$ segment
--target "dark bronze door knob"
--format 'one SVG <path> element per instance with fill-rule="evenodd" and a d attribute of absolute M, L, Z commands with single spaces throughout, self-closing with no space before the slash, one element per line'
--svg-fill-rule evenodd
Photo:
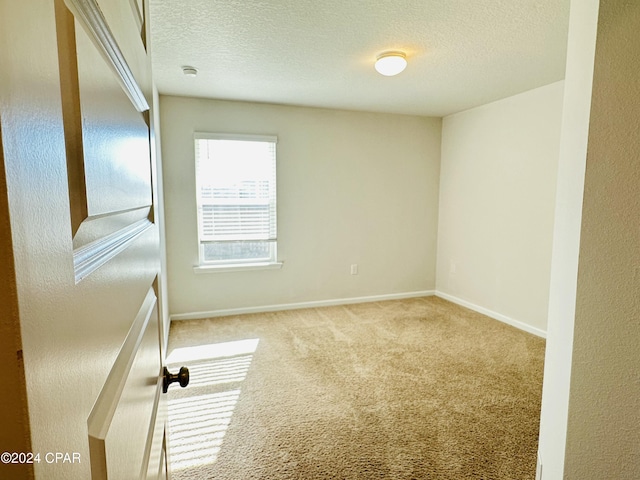
<path fill-rule="evenodd" d="M 189 382 L 189 371 L 185 366 L 182 366 L 177 374 L 171 374 L 167 368 L 168 367 L 164 367 L 163 380 L 163 393 L 167 393 L 170 384 L 174 382 L 179 382 L 180 386 L 183 388 L 187 386 Z"/>

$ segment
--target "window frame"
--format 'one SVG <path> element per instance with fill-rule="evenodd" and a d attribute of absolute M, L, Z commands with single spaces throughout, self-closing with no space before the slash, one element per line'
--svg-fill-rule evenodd
<path fill-rule="evenodd" d="M 277 151 L 278 136 L 274 135 L 266 135 L 219 133 L 196 131 L 193 136 L 194 157 L 194 173 L 196 201 L 198 263 L 194 268 L 195 273 L 221 272 L 241 270 L 251 270 L 281 268 L 283 263 L 277 260 Z M 199 160 L 197 142 L 201 140 L 213 140 L 250 141 L 270 143 L 274 144 L 273 170 L 274 198 L 273 203 L 276 210 L 273 214 L 273 227 L 276 233 L 275 237 L 270 240 L 245 240 L 249 242 L 266 242 L 269 246 L 269 258 L 249 259 L 240 258 L 220 260 L 204 260 L 204 249 L 206 244 L 212 241 L 202 240 L 202 226 L 203 218 L 201 210 L 200 178 L 201 178 L 198 164 Z"/>

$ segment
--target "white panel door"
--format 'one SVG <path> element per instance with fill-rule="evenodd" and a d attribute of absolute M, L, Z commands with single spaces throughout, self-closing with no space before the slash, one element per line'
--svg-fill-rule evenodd
<path fill-rule="evenodd" d="M 0 422 L 12 417 L 11 433 L 0 450 L 26 454 L 13 463 L 0 463 L 0 478 L 123 480 L 166 477 L 165 422 L 162 388 L 163 341 L 165 334 L 158 299 L 160 265 L 159 232 L 156 208 L 152 81 L 147 43 L 146 0 L 0 0 L 0 264 L 4 269 L 0 328 L 11 333 L 11 341 L 1 340 L 0 347 L 10 349 L 7 358 L 16 359 L 15 398 L 0 415 Z"/>

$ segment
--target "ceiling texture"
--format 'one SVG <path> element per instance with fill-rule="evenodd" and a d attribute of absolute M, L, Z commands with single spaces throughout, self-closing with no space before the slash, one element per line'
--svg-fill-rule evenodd
<path fill-rule="evenodd" d="M 564 79 L 570 0 L 225 0 L 150 0 L 152 59 L 156 84 L 161 94 L 341 109 L 441 117 Z M 389 49 L 406 52 L 408 67 L 396 77 L 384 77 L 373 70 L 377 55 Z M 182 74 L 182 66 L 194 66 L 198 71 L 197 77 L 188 77 Z"/>

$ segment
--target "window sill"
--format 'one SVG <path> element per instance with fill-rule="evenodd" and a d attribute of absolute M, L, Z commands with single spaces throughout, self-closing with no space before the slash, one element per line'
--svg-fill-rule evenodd
<path fill-rule="evenodd" d="M 193 267 L 194 273 L 199 274 L 218 273 L 244 271 L 276 269 L 281 269 L 283 265 L 283 262 L 262 262 L 260 263 L 232 264 L 233 265 L 201 265 Z"/>

